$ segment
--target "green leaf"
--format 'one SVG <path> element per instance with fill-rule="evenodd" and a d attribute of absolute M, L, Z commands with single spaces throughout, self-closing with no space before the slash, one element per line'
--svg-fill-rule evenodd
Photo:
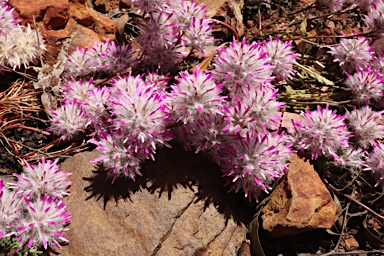
<path fill-rule="evenodd" d="M 330 80 L 329 80 L 321 75 L 317 70 L 312 67 L 304 65 L 302 65 L 296 62 L 297 63 L 295 63 L 298 68 L 302 70 L 302 72 L 310 76 L 315 79 L 319 82 L 326 85 L 331 86 L 335 85 L 334 84 L 334 82 Z"/>
<path fill-rule="evenodd" d="M 302 37 L 306 37 L 307 35 L 306 30 L 307 24 L 307 20 L 305 19 L 301 22 L 300 26 L 300 30 L 301 34 Z"/>
<path fill-rule="evenodd" d="M 366 194 L 358 197 L 358 199 L 363 200 L 373 200 L 378 197 L 382 195 L 382 193 L 378 192 L 377 192 L 373 194 L 372 193 Z"/>

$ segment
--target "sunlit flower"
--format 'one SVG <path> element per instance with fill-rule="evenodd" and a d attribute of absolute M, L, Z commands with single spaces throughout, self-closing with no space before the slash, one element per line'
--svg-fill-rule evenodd
<path fill-rule="evenodd" d="M 56 247 L 61 247 L 59 243 L 69 241 L 63 236 L 62 232 L 67 230 L 64 226 L 70 223 L 71 217 L 66 209 L 66 205 L 62 201 L 46 195 L 43 198 L 32 202 L 25 198 L 23 199 L 27 205 L 27 211 L 25 216 L 19 220 L 16 237 L 22 245 L 27 244 L 28 249 L 35 245 L 36 248 L 42 245 L 46 250 L 49 244 Z"/>
<path fill-rule="evenodd" d="M 219 164 L 222 168 L 223 174 L 231 180 L 230 187 L 237 192 L 241 189 L 247 197 L 252 197 L 257 200 L 261 192 L 267 192 L 271 189 L 270 185 L 273 181 L 282 177 L 287 169 L 287 165 L 290 153 L 294 151 L 291 149 L 290 140 L 282 134 L 277 134 L 273 135 L 269 133 L 263 135 L 250 131 L 245 137 L 235 136 L 230 144 L 224 145 L 223 150 L 227 154 L 221 158 Z"/>
<path fill-rule="evenodd" d="M 355 142 L 358 146 L 360 146 L 364 148 L 374 144 L 376 140 L 384 137 L 384 126 L 378 121 L 382 116 L 383 112 L 379 112 L 373 111 L 369 106 L 365 106 L 358 109 L 354 109 L 352 112 L 347 112 L 346 117 L 349 126 L 354 136 Z"/>
<path fill-rule="evenodd" d="M 307 150 L 311 155 L 313 160 L 320 156 L 333 157 L 337 160 L 337 156 L 336 152 L 339 147 L 344 147 L 348 146 L 348 140 L 351 135 L 347 128 L 347 124 L 344 123 L 344 116 L 337 115 L 336 110 L 332 111 L 327 104 L 324 110 L 319 104 L 316 111 L 305 110 L 302 114 L 303 118 L 302 122 L 293 121 L 294 129 L 295 146 L 301 150 Z"/>
<path fill-rule="evenodd" d="M 382 97 L 384 88 L 384 78 L 382 78 L 379 72 L 371 70 L 372 69 L 368 68 L 362 71 L 358 71 L 352 75 L 346 73 L 347 77 L 344 83 L 350 90 L 352 92 L 353 100 L 359 104 L 363 104 L 365 105 L 368 103 L 379 100 Z"/>
<path fill-rule="evenodd" d="M 26 160 L 24 162 L 26 166 L 21 174 L 13 174 L 19 180 L 16 182 L 10 183 L 10 188 L 14 189 L 17 195 L 26 197 L 33 200 L 37 198 L 41 198 L 45 195 L 51 196 L 60 199 L 67 195 L 70 195 L 66 191 L 71 184 L 71 182 L 65 179 L 72 173 L 67 173 L 63 172 L 61 168 L 58 167 L 57 163 L 59 159 L 57 158 L 54 162 L 48 161 L 43 157 L 41 161 L 36 165 L 30 165 Z"/>
<path fill-rule="evenodd" d="M 230 47 L 226 48 L 218 49 L 220 56 L 214 62 L 215 69 L 213 70 L 214 78 L 217 81 L 224 84 L 231 94 L 241 97 L 241 95 L 247 95 L 251 87 L 260 87 L 266 82 L 270 81 L 274 78 L 271 77 L 274 67 L 269 64 L 269 60 L 266 53 L 262 48 L 260 43 L 253 42 L 247 45 L 245 37 L 241 42 L 234 41 L 230 43 Z"/>
<path fill-rule="evenodd" d="M 334 56 L 334 61 L 339 63 L 340 67 L 345 71 L 350 73 L 356 70 L 361 70 L 365 69 L 368 65 L 374 58 L 373 48 L 369 45 L 368 38 L 362 37 L 354 39 L 350 39 L 342 38 L 339 44 L 333 47 L 329 47 L 331 51 L 327 51 Z"/>

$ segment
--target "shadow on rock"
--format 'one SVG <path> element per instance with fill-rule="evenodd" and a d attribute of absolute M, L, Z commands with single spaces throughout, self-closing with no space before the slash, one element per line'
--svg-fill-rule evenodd
<path fill-rule="evenodd" d="M 172 200 L 172 192 L 180 186 L 191 189 L 195 194 L 195 203 L 199 201 L 203 201 L 206 209 L 212 203 L 222 215 L 223 214 L 226 220 L 232 219 L 239 224 L 241 223 L 248 224 L 254 212 L 255 205 L 251 203 L 240 193 L 228 192 L 228 187 L 224 187 L 225 180 L 222 176 L 220 169 L 209 157 L 184 150 L 182 146 L 173 141 L 172 148 L 166 148 L 160 149 L 156 155 L 156 161 L 146 161 L 142 167 L 142 177 L 137 177 L 136 181 L 128 179 L 116 179 L 113 184 L 102 167 L 98 167 L 93 177 L 87 177 L 82 179 L 92 183 L 83 190 L 91 193 L 87 198 L 87 200 L 94 197 L 99 201 L 102 197 L 104 201 L 104 208 L 109 200 L 113 200 L 117 203 L 119 199 L 129 199 L 132 194 L 145 189 L 151 193 L 159 193 L 160 198 L 165 192 L 170 200 Z"/>

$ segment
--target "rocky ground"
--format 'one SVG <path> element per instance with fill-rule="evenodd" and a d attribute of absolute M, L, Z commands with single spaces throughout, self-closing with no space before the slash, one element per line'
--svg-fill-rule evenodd
<path fill-rule="evenodd" d="M 163 149 L 158 152 L 156 162 L 147 162 L 143 168 L 144 176 L 135 182 L 117 182 L 112 185 L 105 181 L 105 174 L 89 161 L 97 156 L 98 152 L 82 138 L 69 142 L 59 142 L 58 138 L 46 132 L 47 124 L 45 110 L 58 101 L 56 92 L 58 77 L 52 74 L 44 84 L 36 88 L 36 71 L 28 68 L 23 75 L 8 72 L 0 82 L 0 106 L 1 122 L 0 173 L 4 179 L 14 172 L 20 172 L 23 158 L 33 163 L 43 156 L 61 158 L 61 166 L 65 172 L 72 172 L 70 196 L 65 199 L 72 217 L 66 236 L 71 242 L 60 249 L 45 250 L 44 255 L 162 255 L 298 255 L 308 255 L 318 253 L 336 256 L 335 250 L 369 255 L 383 248 L 384 231 L 380 217 L 384 212 L 384 203 L 382 195 L 375 195 L 372 189 L 358 183 L 343 191 L 335 189 L 349 184 L 351 178 L 344 174 L 323 172 L 320 167 L 293 155 L 287 176 L 278 184 L 270 197 L 258 204 L 249 201 L 240 194 L 230 193 L 223 186 L 220 170 L 208 158 L 185 151 L 175 143 L 171 149 Z M 196 0 L 206 3 L 209 15 L 225 22 L 235 29 L 239 36 L 245 36 L 249 41 L 267 39 L 269 35 L 280 35 L 293 40 L 295 49 L 314 56 L 307 65 L 316 65 L 315 61 L 330 64 L 324 75 L 335 82 L 340 75 L 322 46 L 336 43 L 341 32 L 348 33 L 354 29 L 359 33 L 367 32 L 357 11 L 332 14 L 325 8 L 319 8 L 310 0 L 277 1 L 223 0 L 212 1 Z M 129 0 L 37 0 L 32 4 L 26 0 L 9 0 L 9 4 L 16 10 L 23 24 L 36 24 L 41 30 L 48 46 L 44 64 L 54 65 L 63 46 L 71 38 L 68 48 L 69 52 L 92 44 L 96 41 L 112 40 L 124 34 L 127 28 L 116 17 L 130 9 Z M 295 119 L 300 109 L 328 97 L 331 89 L 318 81 L 309 81 L 314 85 L 306 97 L 296 98 L 281 94 L 281 100 L 287 102 L 288 112 L 284 113 L 282 127 L 289 126 L 291 119 Z M 232 40 L 232 32 L 223 27 L 216 25 L 214 34 L 223 41 Z M 373 195 L 368 199 L 358 199 L 350 194 L 352 189 L 359 191 L 360 195 Z M 326 100 L 342 101 L 336 92 Z M 14 107 L 15 102 L 23 107 L 25 116 Z M 26 103 L 20 103 L 19 99 L 29 95 Z M 326 179 L 332 184 L 323 184 Z"/>

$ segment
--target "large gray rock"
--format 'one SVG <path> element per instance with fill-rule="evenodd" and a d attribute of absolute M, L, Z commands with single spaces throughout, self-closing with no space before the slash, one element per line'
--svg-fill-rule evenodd
<path fill-rule="evenodd" d="M 184 151 L 176 146 L 172 149 L 163 149 L 158 153 L 156 162 L 147 163 L 143 168 L 144 178 L 138 178 L 136 182 L 117 180 L 112 186 L 109 180 L 105 180 L 105 172 L 94 173 L 95 165 L 88 161 L 99 156 L 97 151 L 80 153 L 66 160 L 61 166 L 64 171 L 74 173 L 70 177 L 73 183 L 70 189 L 71 195 L 65 199 L 72 216 L 72 221 L 65 235 L 70 242 L 61 249 L 56 250 L 63 256 L 122 255 L 126 256 L 155 255 L 235 255 L 245 237 L 247 231 L 244 225 L 238 225 L 231 219 L 235 218 L 238 223 L 247 219 L 251 213 L 241 210 L 246 208 L 246 204 L 236 199 L 236 195 L 229 193 L 223 188 L 219 170 L 209 160 Z M 121 200 L 121 196 L 130 200 Z M 119 199 L 115 205 L 114 199 Z"/>

